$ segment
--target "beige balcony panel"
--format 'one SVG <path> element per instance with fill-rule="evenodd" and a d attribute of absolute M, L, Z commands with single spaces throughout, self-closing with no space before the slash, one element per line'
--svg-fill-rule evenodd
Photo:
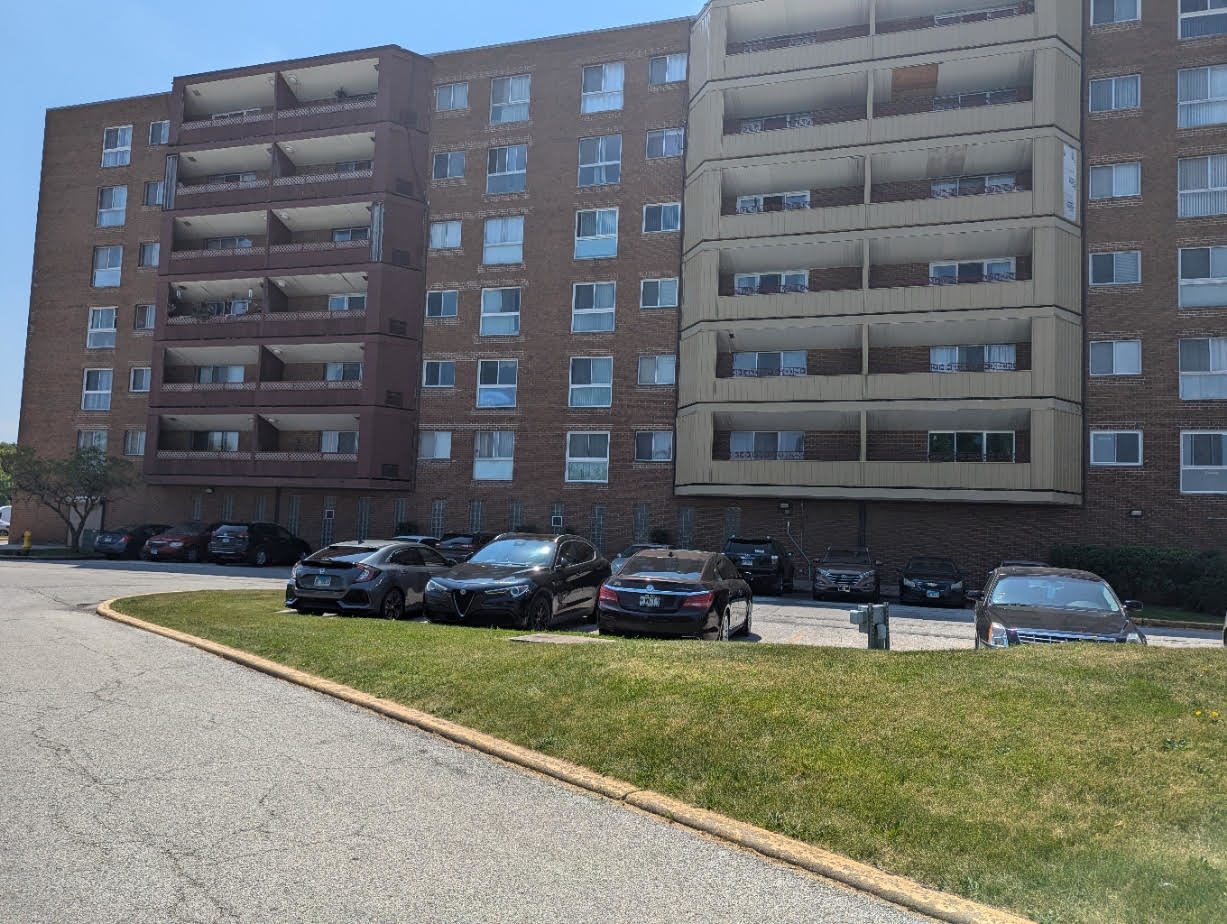
<path fill-rule="evenodd" d="M 862 119 L 821 125 L 753 133 L 724 135 L 713 156 L 733 158 L 763 157 L 782 154 L 851 147 L 889 139 L 878 138 L 871 134 L 869 120 Z M 692 170 L 698 166 L 698 162 L 690 162 L 687 166 Z M 937 133 L 925 131 L 920 137 L 927 137 Z"/>

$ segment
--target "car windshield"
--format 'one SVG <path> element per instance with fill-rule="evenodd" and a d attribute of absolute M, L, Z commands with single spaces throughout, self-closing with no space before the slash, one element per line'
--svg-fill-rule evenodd
<path fill-rule="evenodd" d="M 305 563 L 355 563 L 360 562 L 373 554 L 377 549 L 369 547 L 346 545 L 333 545 L 318 551 L 305 559 Z"/>
<path fill-rule="evenodd" d="M 246 525 L 236 525 L 232 524 L 219 527 L 215 532 L 215 535 L 236 535 L 242 533 L 246 533 L 247 529 Z"/>
<path fill-rule="evenodd" d="M 838 562 L 869 566 L 871 562 L 868 552 L 864 550 L 829 549 L 824 559 L 824 563 Z"/>
<path fill-rule="evenodd" d="M 750 540 L 730 540 L 727 544 L 725 551 L 726 554 L 756 554 L 763 555 L 772 553 L 770 543 L 765 541 L 761 542 L 757 542 Z"/>
<path fill-rule="evenodd" d="M 953 575 L 958 572 L 952 561 L 948 560 L 929 558 L 914 558 L 907 564 L 907 570 L 924 572 L 931 574 L 942 574 Z"/>
<path fill-rule="evenodd" d="M 464 535 L 466 536 L 456 536 L 441 542 L 440 545 L 448 547 L 475 545 L 476 540 L 474 536 Z"/>
<path fill-rule="evenodd" d="M 487 545 L 471 557 L 469 562 L 511 565 L 523 567 L 548 566 L 553 559 L 555 547 L 553 543 L 537 539 L 504 539 Z"/>
<path fill-rule="evenodd" d="M 193 534 L 198 533 L 203 531 L 205 527 L 203 523 L 195 521 L 188 521 L 179 523 L 169 527 L 166 532 L 170 533 Z"/>
<path fill-rule="evenodd" d="M 706 563 L 705 559 L 677 557 L 639 555 L 630 559 L 619 573 L 619 577 L 631 577 L 645 579 L 660 579 L 694 581 L 700 580 Z"/>
<path fill-rule="evenodd" d="M 620 553 L 617 557 L 625 559 L 629 559 L 638 553 L 654 546 L 643 544 L 636 544 L 628 547 Z"/>
<path fill-rule="evenodd" d="M 1120 613 L 1120 607 L 1110 587 L 1105 582 L 1074 578 L 1041 575 L 1005 576 L 997 582 L 991 594 L 990 603 L 995 605 L 1040 607 L 1056 609 L 1081 610 L 1110 613 Z"/>

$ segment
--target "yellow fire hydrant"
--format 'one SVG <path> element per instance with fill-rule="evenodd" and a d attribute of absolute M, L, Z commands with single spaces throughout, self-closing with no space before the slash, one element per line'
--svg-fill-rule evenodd
<path fill-rule="evenodd" d="M 32 545 L 33 534 L 31 530 L 27 529 L 23 535 L 22 545 L 23 555 L 28 556 Z"/>

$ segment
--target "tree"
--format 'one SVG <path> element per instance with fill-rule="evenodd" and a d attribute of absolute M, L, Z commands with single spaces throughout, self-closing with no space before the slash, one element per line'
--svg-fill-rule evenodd
<path fill-rule="evenodd" d="M 13 492 L 27 495 L 54 512 L 68 527 L 72 551 L 79 552 L 82 532 L 89 517 L 99 507 L 116 499 L 137 481 L 135 465 L 126 460 L 107 456 L 102 450 L 95 448 L 78 449 L 64 458 L 42 458 L 29 446 L 18 446 L 10 455 L 0 455 L 0 467 L 11 480 Z"/>
<path fill-rule="evenodd" d="M 0 442 L 0 505 L 10 505 L 12 501 L 13 490 L 11 477 L 4 468 L 4 460 L 12 456 L 16 449 L 16 443 Z"/>

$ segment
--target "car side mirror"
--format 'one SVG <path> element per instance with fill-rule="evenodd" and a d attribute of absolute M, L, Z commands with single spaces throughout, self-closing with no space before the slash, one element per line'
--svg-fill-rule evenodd
<path fill-rule="evenodd" d="M 984 591 L 967 591 L 965 595 L 967 599 L 975 601 L 984 600 Z"/>
<path fill-rule="evenodd" d="M 1132 600 L 1126 600 L 1124 603 L 1125 610 L 1130 613 L 1135 613 L 1142 612 L 1144 608 L 1144 605 L 1142 601 Z"/>

